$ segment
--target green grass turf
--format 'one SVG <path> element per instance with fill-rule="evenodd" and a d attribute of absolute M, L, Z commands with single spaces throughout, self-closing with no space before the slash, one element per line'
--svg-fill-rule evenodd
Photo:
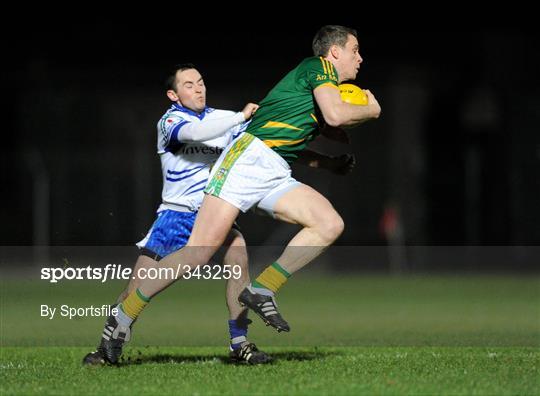
<path fill-rule="evenodd" d="M 84 306 L 104 304 L 113 301 L 122 284 L 73 281 L 52 285 L 47 283 L 4 279 L 1 286 L 0 327 L 1 354 L 0 359 L 0 394 L 57 393 L 164 393 L 236 393 L 353 394 L 540 394 L 540 283 L 538 278 L 472 277 L 413 277 L 395 278 L 364 276 L 316 278 L 300 273 L 294 277 L 279 295 L 280 309 L 293 328 L 290 334 L 278 334 L 267 328 L 255 316 L 249 338 L 276 357 L 276 364 L 264 367 L 233 366 L 226 363 L 227 315 L 224 303 L 224 283 L 220 281 L 190 281 L 176 284 L 154 299 L 134 328 L 134 339 L 126 349 L 127 361 L 119 368 L 82 368 L 80 359 L 99 339 L 103 318 L 86 318 L 74 320 L 63 318 L 47 319 L 39 317 L 39 304 Z"/>
<path fill-rule="evenodd" d="M 79 347 L 41 347 L 37 348 L 8 348 L 2 351 L 1 394 L 56 394 L 60 393 L 119 394 L 353 394 L 482 394 L 487 395 L 518 394 L 523 395 L 538 394 L 540 384 L 539 353 L 535 348 L 513 347 L 494 348 L 474 347 L 336 347 L 310 348 L 294 347 L 269 349 L 278 360 L 271 366 L 235 366 L 226 363 L 223 348 L 213 347 L 155 347 L 141 349 L 141 355 L 131 352 L 132 359 L 141 361 L 117 367 L 80 367 L 79 360 L 87 349 Z"/>

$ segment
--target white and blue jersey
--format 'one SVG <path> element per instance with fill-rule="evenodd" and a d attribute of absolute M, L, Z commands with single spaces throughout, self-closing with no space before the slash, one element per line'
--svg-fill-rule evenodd
<path fill-rule="evenodd" d="M 161 159 L 163 178 L 162 203 L 161 210 L 166 209 L 185 211 L 197 211 L 201 204 L 204 196 L 203 191 L 208 179 L 210 169 L 225 147 L 245 130 L 247 124 L 243 123 L 230 129 L 220 136 L 203 142 L 182 142 L 182 128 L 191 123 L 200 123 L 206 120 L 216 120 L 237 114 L 231 111 L 213 109 L 208 107 L 200 114 L 174 103 L 171 107 L 158 122 L 157 127 L 158 134 L 157 151 Z"/>
<path fill-rule="evenodd" d="M 159 259 L 181 248 L 187 243 L 193 227 L 196 215 L 204 197 L 204 189 L 208 180 L 210 169 L 225 147 L 245 130 L 248 123 L 241 123 L 229 129 L 219 136 L 202 142 L 186 141 L 182 139 L 182 130 L 188 125 L 192 126 L 207 121 L 217 121 L 237 115 L 233 112 L 206 107 L 200 114 L 174 103 L 159 121 L 157 125 L 157 151 L 161 159 L 163 178 L 162 203 L 158 209 L 158 216 L 145 238 L 137 244 L 144 254 Z"/>

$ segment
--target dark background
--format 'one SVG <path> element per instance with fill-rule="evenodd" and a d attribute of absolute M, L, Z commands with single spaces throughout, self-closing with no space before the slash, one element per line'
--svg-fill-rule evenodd
<path fill-rule="evenodd" d="M 59 24 L 41 24 L 8 38 L 9 61 L 3 62 L 4 108 L 3 142 L 1 152 L 2 182 L 2 245 L 129 245 L 142 238 L 150 226 L 160 201 L 161 179 L 159 159 L 155 152 L 157 121 L 169 106 L 163 83 L 174 63 L 194 62 L 205 78 L 209 106 L 239 111 L 247 101 L 259 101 L 284 74 L 311 54 L 311 39 L 322 22 L 278 29 L 252 25 L 241 28 L 197 26 L 158 29 L 110 22 Z M 355 83 L 374 92 L 384 110 L 380 119 L 352 130 L 352 146 L 315 142 L 313 148 L 333 154 L 355 152 L 358 164 L 353 174 L 343 177 L 295 166 L 295 176 L 327 196 L 346 220 L 346 229 L 338 245 L 379 245 L 388 243 L 380 225 L 385 208 L 396 208 L 401 232 L 394 242 L 412 245 L 537 245 L 540 240 L 540 86 L 539 82 L 540 56 L 537 33 L 517 29 L 472 31 L 387 31 L 364 29 L 356 22 L 336 21 L 357 29 L 364 62 Z M 250 214 L 241 216 L 240 222 L 249 244 L 283 244 L 296 228 Z"/>

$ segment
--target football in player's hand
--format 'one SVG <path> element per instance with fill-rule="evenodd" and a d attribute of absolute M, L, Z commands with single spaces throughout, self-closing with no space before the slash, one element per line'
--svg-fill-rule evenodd
<path fill-rule="evenodd" d="M 341 98 L 344 102 L 355 105 L 368 105 L 368 98 L 366 93 L 359 87 L 353 84 L 350 84 L 340 84 L 339 87 Z"/>

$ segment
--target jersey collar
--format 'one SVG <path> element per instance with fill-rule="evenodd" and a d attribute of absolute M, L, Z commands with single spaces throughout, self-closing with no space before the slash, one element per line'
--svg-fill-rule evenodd
<path fill-rule="evenodd" d="M 188 114 L 196 117 L 202 120 L 205 116 L 210 110 L 210 109 L 207 105 L 204 109 L 200 114 L 192 110 L 182 106 L 177 103 L 173 103 L 173 107 L 177 110 L 181 111 Z"/>

